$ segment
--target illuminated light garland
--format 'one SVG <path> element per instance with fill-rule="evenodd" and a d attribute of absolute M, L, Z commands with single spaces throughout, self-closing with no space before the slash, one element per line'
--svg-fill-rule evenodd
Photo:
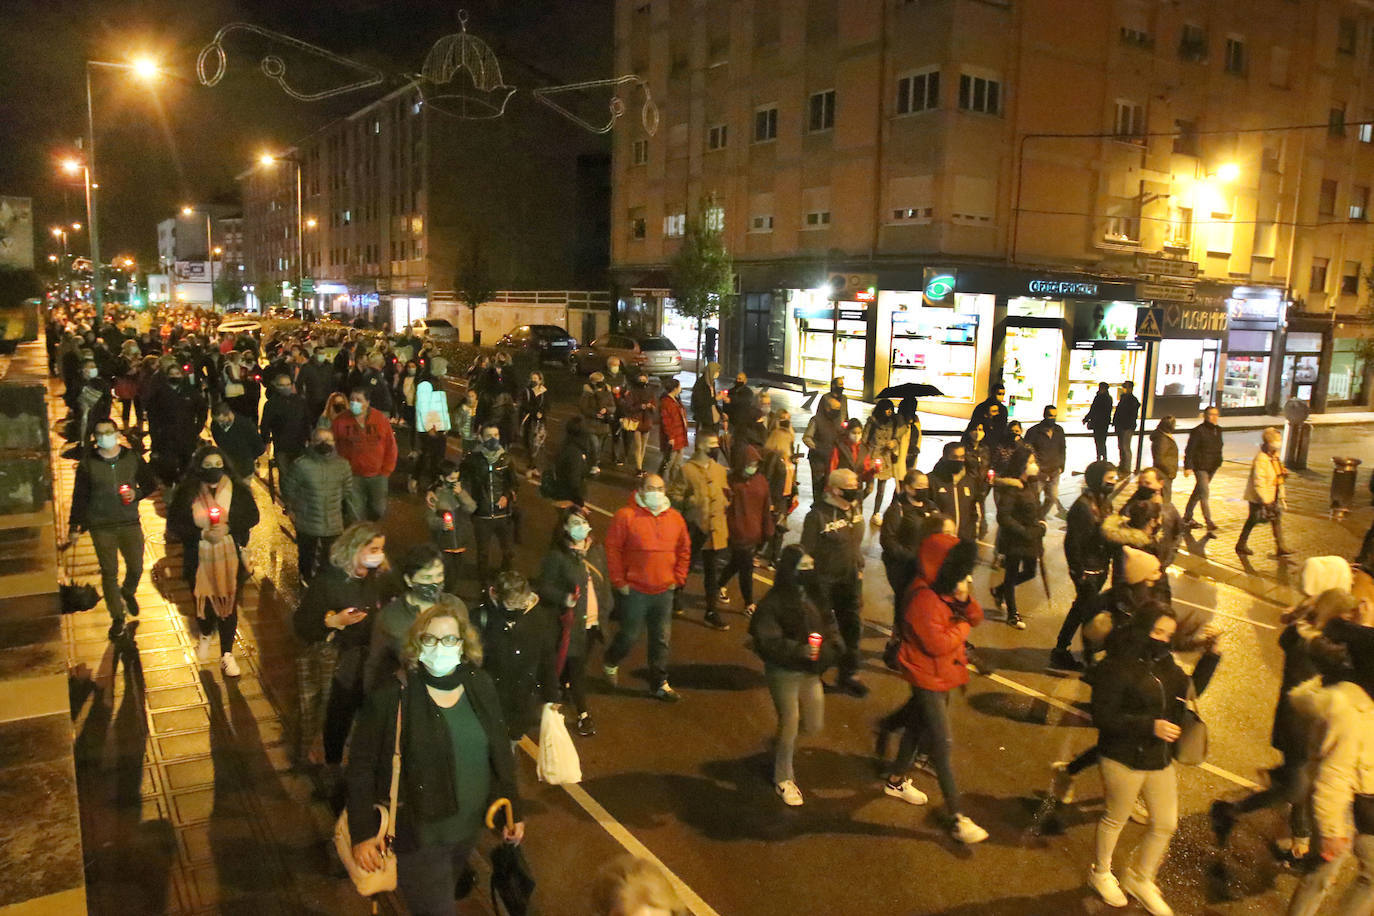
<path fill-rule="evenodd" d="M 196 66 L 199 82 L 208 87 L 215 87 L 227 72 L 228 60 L 224 45 L 225 39 L 234 32 L 246 32 L 261 36 L 366 75 L 365 77 L 349 84 L 316 92 L 306 92 L 293 88 L 287 81 L 287 62 L 275 53 L 267 53 L 259 63 L 264 75 L 275 82 L 288 96 L 301 101 L 315 101 L 379 85 L 385 81 L 385 74 L 377 68 L 354 61 L 317 46 L 278 32 L 247 23 L 231 23 L 219 29 L 212 40 L 199 53 Z"/>

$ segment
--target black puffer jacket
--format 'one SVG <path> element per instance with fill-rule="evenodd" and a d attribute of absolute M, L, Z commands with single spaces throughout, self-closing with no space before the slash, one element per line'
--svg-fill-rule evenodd
<path fill-rule="evenodd" d="M 510 740 L 515 740 L 539 725 L 541 702 L 557 702 L 559 695 L 557 656 L 561 630 L 557 613 L 542 603 L 527 611 L 511 610 L 486 600 L 473 612 L 472 619 L 481 630 L 484 656 L 483 668 L 493 679 Z"/>
<path fill-rule="evenodd" d="M 838 662 L 844 648 L 834 615 L 821 610 L 805 588 L 794 582 L 777 584 L 763 597 L 750 621 L 750 632 L 755 652 L 769 666 L 819 675 Z M 819 659 L 813 661 L 809 655 L 809 638 L 811 633 L 820 633 L 822 640 Z"/>
<path fill-rule="evenodd" d="M 1112 506 L 1108 498 L 1084 491 L 1072 505 L 1067 516 L 1064 544 L 1066 562 L 1072 576 L 1077 576 L 1086 573 L 1106 573 L 1118 548 L 1103 537 L 1101 527 L 1104 520 L 1112 514 Z"/>
<path fill-rule="evenodd" d="M 510 460 L 509 452 L 503 449 L 494 461 L 489 459 L 484 450 L 479 448 L 464 458 L 461 468 L 461 478 L 476 504 L 475 518 L 489 519 L 510 517 L 515 500 L 515 473 Z M 501 497 L 506 497 L 506 506 L 499 506 Z"/>
<path fill-rule="evenodd" d="M 997 513 L 998 529 L 996 545 L 998 551 L 1006 556 L 1039 557 L 1043 554 L 1043 538 L 1046 528 L 1041 522 L 1041 508 L 1036 489 L 1015 478 L 998 478 L 996 482 L 998 493 L 998 509 Z"/>
<path fill-rule="evenodd" d="M 1177 725 L 1182 723 L 1189 678 L 1178 666 L 1170 652 L 1156 658 L 1150 655 L 1150 647 L 1140 644 L 1149 640 L 1122 639 L 1094 671 L 1091 707 L 1094 725 L 1099 731 L 1098 747 L 1102 756 L 1137 770 L 1161 770 L 1172 762 L 1172 745 L 1154 734 L 1154 720 L 1165 719 Z M 1200 696 L 1215 670 L 1220 656 L 1210 651 L 1200 659 L 1192 676 L 1193 688 Z"/>
<path fill-rule="evenodd" d="M 1190 431 L 1184 452 L 1184 468 L 1188 470 L 1215 473 L 1221 466 L 1223 459 L 1223 435 L 1219 426 L 1203 422 Z"/>

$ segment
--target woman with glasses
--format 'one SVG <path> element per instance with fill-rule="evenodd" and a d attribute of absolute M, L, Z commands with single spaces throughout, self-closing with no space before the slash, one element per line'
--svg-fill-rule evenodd
<path fill-rule="evenodd" d="M 462 604 L 446 595 L 417 616 L 408 633 L 402 655 L 404 672 L 384 681 L 368 698 L 359 716 L 350 754 L 347 807 L 354 859 L 367 871 L 382 868 L 383 841 L 377 837 L 379 823 L 376 805 L 386 805 L 390 794 L 393 755 L 399 722 L 401 758 L 396 823 L 390 826 L 397 861 L 398 889 L 413 916 L 450 916 L 454 912 L 455 886 L 464 871 L 490 803 L 499 798 L 510 799 L 514 814 L 503 830 L 504 842 L 518 844 L 524 838 L 513 756 L 494 683 L 481 668 L 484 647 Z"/>

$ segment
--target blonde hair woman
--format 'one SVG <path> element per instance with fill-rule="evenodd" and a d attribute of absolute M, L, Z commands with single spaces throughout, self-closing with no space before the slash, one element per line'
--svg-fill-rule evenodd
<path fill-rule="evenodd" d="M 662 870 L 651 862 L 626 853 L 610 861 L 599 872 L 593 885 L 592 895 L 593 911 L 597 916 L 678 916 L 687 912 L 679 896 Z"/>
<path fill-rule="evenodd" d="M 1277 558 L 1291 557 L 1293 552 L 1285 546 L 1281 526 L 1281 517 L 1286 504 L 1285 480 L 1288 473 L 1279 456 L 1282 434 L 1277 427 L 1268 427 L 1263 431 L 1261 448 L 1253 460 L 1244 496 L 1249 504 L 1249 512 L 1235 548 L 1237 555 L 1248 556 L 1254 552 L 1247 546 L 1250 533 L 1257 524 L 1267 521 L 1272 526 Z"/>
<path fill-rule="evenodd" d="M 361 840 L 353 846 L 354 859 L 365 869 L 374 870 L 383 866 L 376 807 L 389 799 L 397 724 L 399 719 L 401 752 L 397 823 L 393 825 L 399 890 L 410 913 L 420 916 L 453 913 L 453 889 L 476 840 L 489 805 L 498 798 L 510 799 L 513 815 L 502 831 L 505 842 L 518 844 L 523 838 L 513 756 L 494 683 L 480 667 L 482 652 L 480 637 L 461 602 L 444 595 L 414 620 L 403 647 L 404 674 L 379 685 L 369 696 L 359 716 L 350 754 L 347 807 L 351 837 Z"/>

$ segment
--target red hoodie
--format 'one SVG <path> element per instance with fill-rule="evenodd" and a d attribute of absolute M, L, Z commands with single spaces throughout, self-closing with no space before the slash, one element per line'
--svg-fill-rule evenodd
<path fill-rule="evenodd" d="M 756 546 L 773 536 L 774 530 L 774 519 L 771 510 L 771 487 L 765 475 L 758 473 L 748 476 L 738 473 L 731 478 L 729 503 L 726 512 L 729 546 L 744 548 Z M 753 445 L 746 446 L 741 466 L 758 465 L 761 459 L 759 452 Z"/>
<path fill-rule="evenodd" d="M 906 599 L 898 658 L 901 675 L 911 683 L 926 690 L 946 692 L 966 683 L 969 679 L 965 640 L 971 628 L 982 622 L 984 612 L 972 597 L 965 606 L 963 619 L 956 619 L 950 605 L 929 586 L 936 577 L 947 554 L 960 540 L 955 536 L 938 533 L 926 538 L 919 550 L 919 574 Z"/>
<path fill-rule="evenodd" d="M 686 583 L 690 564 L 691 548 L 686 523 L 678 511 L 668 508 L 656 516 L 638 504 L 632 492 L 626 505 L 615 514 L 605 539 L 608 574 L 613 587 L 619 589 L 627 585 L 635 591 L 647 594 L 660 594 Z"/>

